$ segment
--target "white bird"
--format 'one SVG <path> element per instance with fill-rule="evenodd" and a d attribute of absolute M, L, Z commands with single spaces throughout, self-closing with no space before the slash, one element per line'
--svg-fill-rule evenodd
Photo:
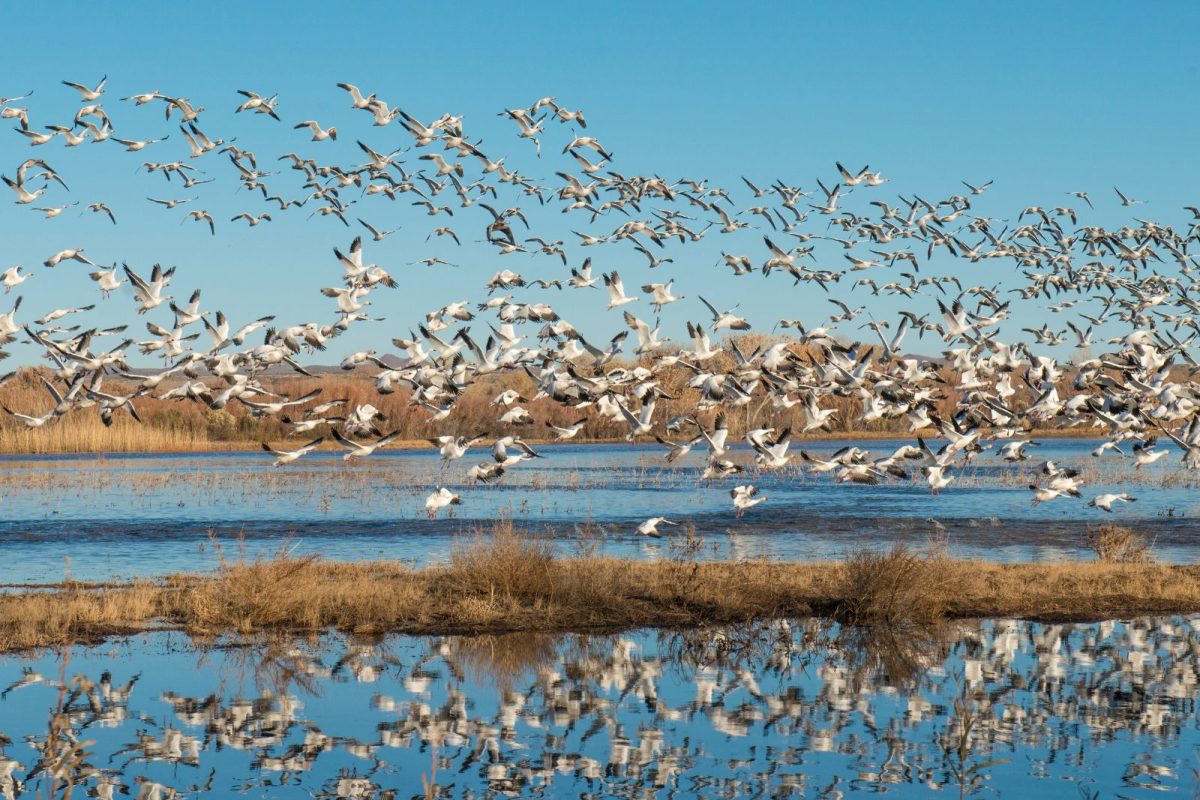
<path fill-rule="evenodd" d="M 715 331 L 722 329 L 737 330 L 748 330 L 751 326 L 747 320 L 732 313 L 732 310 L 723 312 L 718 312 L 714 306 L 702 297 L 699 297 L 702 303 L 709 309 L 713 316 L 712 330 Z"/>
<path fill-rule="evenodd" d="M 294 129 L 298 129 L 308 127 L 312 133 L 312 141 L 324 141 L 328 139 L 337 140 L 337 130 L 335 126 L 331 126 L 326 129 L 322 129 L 316 120 L 307 120 L 294 125 Z"/>
<path fill-rule="evenodd" d="M 643 285 L 642 292 L 648 292 L 652 294 L 651 303 L 657 311 L 661 311 L 662 306 L 684 299 L 684 295 L 673 295 L 672 291 L 674 279 L 665 284 L 659 284 L 655 283 Z"/>
<path fill-rule="evenodd" d="M 613 271 L 612 273 L 604 274 L 603 279 L 609 293 L 610 301 L 607 307 L 609 310 L 638 300 L 638 297 L 626 297 L 622 280 L 617 272 Z"/>
<path fill-rule="evenodd" d="M 438 511 L 451 505 L 460 505 L 462 501 L 461 497 L 444 487 L 439 487 L 426 498 L 424 506 L 428 514 L 430 520 L 434 520 Z"/>
<path fill-rule="evenodd" d="M 637 527 L 636 531 L 639 535 L 643 535 L 655 538 L 661 537 L 661 533 L 658 529 L 659 525 L 677 526 L 679 523 L 670 520 L 664 517 L 653 517 L 644 521 Z"/>
<path fill-rule="evenodd" d="M 745 511 L 767 500 L 767 496 L 758 496 L 758 490 L 753 484 L 748 485 L 740 485 L 733 488 L 730 492 L 734 508 L 738 510 L 736 516 L 740 518 Z"/>
<path fill-rule="evenodd" d="M 267 443 L 262 443 L 262 449 L 267 452 L 278 457 L 274 463 L 276 467 L 291 463 L 310 452 L 318 448 L 324 440 L 324 437 L 319 437 L 296 449 L 292 450 L 280 450 L 274 449 Z"/>
<path fill-rule="evenodd" d="M 90 88 L 84 85 L 64 80 L 63 84 L 74 89 L 80 93 L 82 102 L 91 102 L 97 100 L 103 94 L 108 76 L 106 74 L 94 88 Z"/>
<path fill-rule="evenodd" d="M 5 294 L 9 293 L 11 289 L 26 281 L 31 275 L 30 273 L 20 274 L 21 267 L 17 265 L 9 268 L 0 274 L 0 285 L 3 285 Z"/>
<path fill-rule="evenodd" d="M 1117 502 L 1135 502 L 1136 498 L 1126 493 L 1110 493 L 1098 495 L 1086 504 L 1090 507 L 1099 508 L 1107 512 L 1111 513 L 1113 504 Z"/>
<path fill-rule="evenodd" d="M 346 448 L 348 452 L 343 456 L 343 460 L 348 461 L 354 458 L 363 458 L 371 455 L 391 442 L 399 436 L 399 431 L 379 437 L 376 441 L 364 444 L 348 439 L 335 429 L 331 429 L 331 434 L 337 443 Z"/>

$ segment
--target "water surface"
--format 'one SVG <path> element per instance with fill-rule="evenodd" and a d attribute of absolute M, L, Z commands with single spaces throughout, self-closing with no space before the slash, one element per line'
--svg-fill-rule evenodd
<path fill-rule="evenodd" d="M 699 453 L 682 467 L 665 467 L 658 445 L 585 445 L 540 447 L 546 458 L 518 465 L 496 486 L 466 485 L 466 469 L 491 454 L 483 449 L 447 466 L 431 451 L 393 451 L 348 464 L 336 453 L 319 453 L 277 470 L 264 453 L 3 457 L 0 461 L 0 546 L 9 583 L 58 581 L 67 567 L 75 578 L 102 579 L 208 568 L 216 563 L 210 534 L 236 549 L 231 540 L 242 536 L 250 553 L 286 546 L 339 559 L 390 558 L 422 563 L 445 558 L 456 537 L 505 516 L 568 547 L 582 532 L 599 551 L 621 556 L 654 557 L 665 552 L 666 544 L 635 535 L 636 525 L 650 516 L 666 516 L 694 526 L 706 542 L 705 557 L 807 559 L 838 557 L 851 548 L 902 541 L 919 543 L 940 535 L 956 555 L 997 559 L 1053 559 L 1086 555 L 1082 532 L 1087 524 L 1110 520 L 1134 525 L 1154 536 L 1159 557 L 1187 561 L 1200 555 L 1193 519 L 1200 511 L 1195 478 L 1181 471 L 1174 455 L 1138 472 L 1122 456 L 1091 457 L 1092 441 L 1051 439 L 1029 450 L 1035 460 L 1011 466 L 990 452 L 956 473 L 958 481 L 934 498 L 920 477 L 919 462 L 911 462 L 913 478 L 873 486 L 835 485 L 829 475 L 813 475 L 798 467 L 776 472 L 740 475 L 703 485 L 697 484 Z M 1059 499 L 1033 508 L 1027 488 L 1041 459 L 1085 470 L 1084 499 Z M 423 499 L 437 485 L 447 485 L 465 497 L 454 517 L 425 518 Z M 751 481 L 770 499 L 741 518 L 735 518 L 728 488 Z M 1139 498 L 1110 516 L 1084 505 L 1096 493 L 1129 490 Z M 891 452 L 903 442 L 855 440 L 877 457 Z M 802 445 L 816 455 L 828 455 L 847 442 L 812 442 Z M 751 453 L 740 450 L 734 459 L 749 464 Z"/>
<path fill-rule="evenodd" d="M 96 797 L 98 787 L 142 797 L 170 797 L 170 790 L 197 797 L 376 798 L 421 796 L 423 778 L 435 783 L 438 797 L 833 798 L 882 793 L 892 797 L 955 797 L 973 782 L 989 796 L 1031 798 L 1121 797 L 1193 796 L 1200 738 L 1195 697 L 1200 674 L 1200 619 L 1170 618 L 1078 625 L 1047 625 L 1008 621 L 959 624 L 939 635 L 868 633 L 811 621 L 684 633 L 653 631 L 602 637 L 532 635 L 476 638 L 392 638 L 377 642 L 328 637 L 306 643 L 198 649 L 180 634 L 154 633 L 107 645 L 0 661 L 0 797 L 44 796 L 46 774 L 36 772 L 40 748 L 56 718 L 60 753 L 86 752 L 72 778 Z"/>

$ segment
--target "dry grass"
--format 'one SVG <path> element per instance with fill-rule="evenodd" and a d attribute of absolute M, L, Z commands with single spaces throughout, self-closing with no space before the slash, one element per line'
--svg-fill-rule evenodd
<path fill-rule="evenodd" d="M 1129 528 L 1109 523 L 1096 526 L 1089 526 L 1086 533 L 1088 546 L 1095 551 L 1099 560 L 1103 562 L 1127 564 L 1143 564 L 1152 560 L 1152 547 L 1144 534 Z"/>
<path fill-rule="evenodd" d="M 196 635 L 318 632 L 331 629 L 363 633 L 462 634 L 615 630 L 650 626 L 673 627 L 737 623 L 766 618 L 829 615 L 860 625 L 915 628 L 941 619 L 991 617 L 1054 620 L 1089 620 L 1200 611 L 1200 566 L 1091 561 L 1087 562 L 1004 564 L 956 560 L 941 555 L 900 550 L 825 563 L 634 561 L 600 557 L 560 557 L 501 523 L 493 533 L 458 549 L 449 564 L 418 569 L 388 562 L 346 564 L 280 555 L 254 561 L 230 560 L 208 575 L 177 575 L 160 582 L 138 582 L 99 587 L 70 583 L 39 591 L 0 595 L 0 650 L 14 650 L 96 639 L 158 626 L 184 630 Z"/>
<path fill-rule="evenodd" d="M 958 563 L 946 557 L 939 551 L 921 553 L 903 545 L 897 545 L 888 551 L 860 550 L 850 555 L 840 568 L 841 583 L 838 594 L 843 598 L 838 613 L 839 618 L 852 625 L 886 625 L 892 627 L 906 624 L 929 625 L 944 618 L 947 605 L 957 593 L 957 586 L 964 578 Z"/>

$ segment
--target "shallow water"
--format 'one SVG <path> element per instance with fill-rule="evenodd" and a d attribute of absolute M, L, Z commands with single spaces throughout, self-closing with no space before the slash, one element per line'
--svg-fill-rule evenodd
<path fill-rule="evenodd" d="M 62 741 L 85 743 L 85 765 L 73 774 L 79 787 L 106 782 L 165 798 L 171 789 L 203 796 L 366 798 L 421 796 L 423 776 L 436 782 L 440 797 L 839 797 L 882 792 L 894 797 L 959 796 L 960 783 L 974 778 L 990 797 L 1077 798 L 1080 786 L 1103 797 L 1148 797 L 1164 790 L 1186 798 L 1196 786 L 1200 737 L 1195 697 L 1200 675 L 1200 619 L 1169 618 L 1079 625 L 1046 625 L 1007 621 L 961 624 L 935 637 L 870 635 L 815 621 L 683 634 L 651 631 L 604 637 L 517 635 L 501 637 L 350 641 L 332 636 L 304 644 L 198 650 L 179 634 L 155 633 L 112 644 L 26 658 L 0 656 L 0 795 L 43 795 L 45 775 L 32 774 L 56 708 Z"/>
<path fill-rule="evenodd" d="M 1137 474 L 1121 456 L 1090 457 L 1094 441 L 1048 440 L 1022 465 L 1007 465 L 991 452 L 980 457 L 946 490 L 932 498 L 915 466 L 912 479 L 875 486 L 835 485 L 829 475 L 811 475 L 801 468 L 733 477 L 702 486 L 697 483 L 698 453 L 682 468 L 665 468 L 657 445 L 542 446 L 545 458 L 517 466 L 496 486 L 467 486 L 464 478 L 467 466 L 491 455 L 482 449 L 446 467 L 431 450 L 386 452 L 348 465 L 335 453 L 320 453 L 275 470 L 263 453 L 3 457 L 0 461 L 0 543 L 7 583 L 58 581 L 67 569 L 79 579 L 102 579 L 208 568 L 217 562 L 208 534 L 227 540 L 242 536 L 249 551 L 273 550 L 290 537 L 286 546 L 339 559 L 392 558 L 422 563 L 446 557 L 456 536 L 506 515 L 524 527 L 561 539 L 565 547 L 583 531 L 602 553 L 649 558 L 664 553 L 666 543 L 637 536 L 632 529 L 649 516 L 666 516 L 695 526 L 712 558 L 833 558 L 865 543 L 918 542 L 943 534 L 953 554 L 998 559 L 1053 559 L 1084 554 L 1081 531 L 1087 523 L 1113 520 L 1136 525 L 1154 535 L 1160 558 L 1192 561 L 1200 551 L 1193 523 L 1200 510 L 1195 478 L 1181 473 L 1174 455 Z M 1087 482 L 1083 500 L 1060 499 L 1034 508 L 1026 484 L 1043 459 L 1084 469 Z M 435 485 L 446 485 L 464 494 L 454 518 L 425 519 L 423 499 Z M 734 515 L 727 489 L 749 480 L 770 498 L 738 520 Z M 1130 490 L 1139 498 L 1110 515 L 1084 505 L 1095 493 Z M 902 442 L 856 440 L 855 444 L 883 456 Z M 826 456 L 847 442 L 805 443 L 806 450 Z M 749 452 L 738 452 L 735 460 L 750 462 Z"/>

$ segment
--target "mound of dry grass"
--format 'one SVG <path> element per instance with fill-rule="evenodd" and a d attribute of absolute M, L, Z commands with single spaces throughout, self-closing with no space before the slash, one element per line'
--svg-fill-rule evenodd
<path fill-rule="evenodd" d="M 683 557 L 649 562 L 590 556 L 562 557 L 504 523 L 457 548 L 448 564 L 416 569 L 395 562 L 339 563 L 281 553 L 257 560 L 227 559 L 210 575 L 176 575 L 162 581 L 97 586 L 69 583 L 39 591 L 0 595 L 0 651 L 92 640 L 158 625 L 199 635 L 319 632 L 332 629 L 358 633 L 471 634 L 616 630 L 650 626 L 677 627 L 738 623 L 769 618 L 827 615 L 857 626 L 916 629 L 944 619 L 988 617 L 1084 620 L 1200 611 L 1200 567 L 1116 561 L 1072 562 L 1052 564 L 1000 564 L 961 560 L 903 549 L 856 555 L 843 562 L 789 563 L 759 562 L 701 562 Z"/>
<path fill-rule="evenodd" d="M 956 587 L 963 579 L 962 571 L 956 567 L 956 563 L 936 551 L 921 553 L 903 545 L 898 545 L 887 551 L 863 550 L 851 554 L 841 566 L 838 593 L 842 598 L 837 616 L 851 625 L 885 625 L 894 627 L 903 624 L 930 624 L 944 618 L 948 605 L 956 595 Z"/>
<path fill-rule="evenodd" d="M 1129 564 L 1142 564 L 1152 560 L 1152 545 L 1142 533 L 1133 529 L 1109 523 L 1096 526 L 1089 526 L 1086 533 L 1088 546 L 1095 551 L 1099 560 L 1103 562 Z"/>

